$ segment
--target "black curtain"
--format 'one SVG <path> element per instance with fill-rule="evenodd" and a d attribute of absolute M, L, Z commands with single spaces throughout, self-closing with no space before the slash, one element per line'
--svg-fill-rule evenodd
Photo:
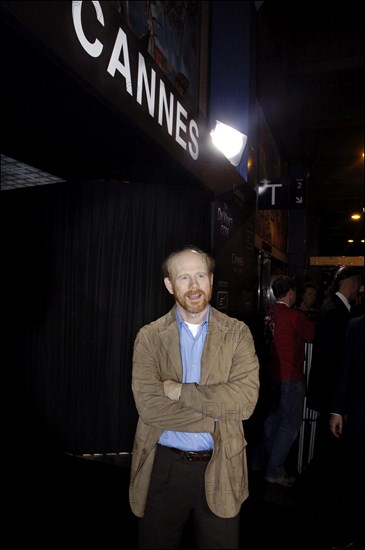
<path fill-rule="evenodd" d="M 4 397 L 8 444 L 13 451 L 23 448 L 38 450 L 54 448 L 75 454 L 120 452 L 131 451 L 137 416 L 131 390 L 131 373 L 133 342 L 139 327 L 166 313 L 173 302 L 162 282 L 161 263 L 168 252 L 184 244 L 193 243 L 210 251 L 210 211 L 211 193 L 192 184 L 176 185 L 172 183 L 97 182 L 73 182 L 2 192 L 3 288 L 3 310 L 2 347 L 5 358 Z"/>

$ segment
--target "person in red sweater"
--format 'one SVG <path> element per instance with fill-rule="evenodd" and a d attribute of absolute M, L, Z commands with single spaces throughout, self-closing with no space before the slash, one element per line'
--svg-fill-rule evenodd
<path fill-rule="evenodd" d="M 299 432 L 303 416 L 304 399 L 306 391 L 306 385 L 304 374 L 305 342 L 313 342 L 315 328 L 315 324 L 301 311 L 293 307 L 296 300 L 296 286 L 294 278 L 284 275 L 276 277 L 272 284 L 272 290 L 277 302 L 267 312 L 264 319 L 265 327 L 271 337 L 271 350 L 267 365 L 267 375 L 270 384 L 271 406 L 268 414 L 264 422 L 263 437 L 253 455 L 252 467 L 256 470 L 265 467 L 265 477 L 266 481 L 287 487 L 291 487 L 295 482 L 295 478 L 289 476 L 285 468 L 285 464 L 290 450 Z"/>

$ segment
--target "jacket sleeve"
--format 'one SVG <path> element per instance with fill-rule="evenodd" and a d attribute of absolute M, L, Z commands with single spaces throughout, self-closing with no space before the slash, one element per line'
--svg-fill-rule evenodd
<path fill-rule="evenodd" d="M 259 389 L 259 364 L 251 332 L 247 326 L 242 323 L 239 331 L 235 330 L 226 335 L 225 347 L 221 354 L 217 354 L 210 369 L 210 374 L 205 385 L 199 384 L 183 384 L 180 402 L 204 417 L 205 423 L 210 419 L 220 422 L 234 421 L 240 422 L 249 418 L 253 412 L 257 402 Z M 221 380 L 216 378 L 218 372 Z"/>
<path fill-rule="evenodd" d="M 364 370 L 364 350 L 363 345 L 364 323 L 364 316 L 360 317 L 351 319 L 347 328 L 343 364 L 335 384 L 333 394 L 330 403 L 329 411 L 343 415 L 348 412 L 348 407 L 351 401 L 357 401 L 354 398 L 354 387 L 361 387 L 361 380 L 364 381 L 364 374 L 361 378 L 360 372 Z"/>
<path fill-rule="evenodd" d="M 185 404 L 181 401 L 173 401 L 164 396 L 161 371 L 161 359 L 155 344 L 148 331 L 141 329 L 137 335 L 134 345 L 132 379 L 132 389 L 138 413 L 145 424 L 164 430 L 169 430 L 191 432 L 214 432 L 214 419 L 207 420 L 203 416 L 201 410 L 193 410 L 188 403 Z"/>

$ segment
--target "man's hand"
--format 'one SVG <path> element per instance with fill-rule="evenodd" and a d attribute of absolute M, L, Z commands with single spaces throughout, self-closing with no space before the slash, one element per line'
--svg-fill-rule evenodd
<path fill-rule="evenodd" d="M 339 438 L 342 433 L 343 427 L 343 418 L 341 415 L 337 414 L 330 414 L 329 425 L 330 430 L 333 435 L 337 438 Z"/>
<path fill-rule="evenodd" d="M 173 380 L 165 380 L 163 383 L 163 388 L 165 396 L 172 400 L 177 401 L 179 400 L 181 392 L 182 384 L 179 383 Z"/>

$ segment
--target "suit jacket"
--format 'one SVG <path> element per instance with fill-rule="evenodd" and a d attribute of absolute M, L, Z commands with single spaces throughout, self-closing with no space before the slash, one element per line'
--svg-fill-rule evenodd
<path fill-rule="evenodd" d="M 339 376 L 331 402 L 331 411 L 342 415 L 346 414 L 343 435 L 347 450 L 346 454 L 351 493 L 355 503 L 355 509 L 362 511 L 364 505 L 365 491 L 365 401 L 365 375 L 364 338 L 365 316 L 361 315 L 350 320 L 347 331 L 345 357 L 344 364 Z M 361 515 L 360 529 L 363 529 L 363 520 Z"/>
<path fill-rule="evenodd" d="M 337 413 L 343 415 L 348 414 L 347 428 L 351 430 L 351 435 L 356 435 L 355 441 L 357 445 L 365 442 L 365 368 L 364 345 L 364 336 L 365 316 L 361 315 L 350 320 L 347 329 L 345 354 L 344 363 L 337 380 L 331 402 L 331 412 Z M 361 434 L 361 440 L 357 439 Z"/>
<path fill-rule="evenodd" d="M 241 505 L 248 496 L 248 482 L 245 440 L 242 421 L 250 417 L 257 403 L 259 387 L 259 365 L 251 332 L 246 324 L 228 316 L 211 307 L 207 336 L 202 356 L 200 384 L 183 384 L 179 401 L 173 401 L 164 396 L 162 382 L 168 378 L 182 382 L 182 366 L 175 305 L 166 315 L 142 328 L 136 336 L 133 357 L 132 388 L 139 417 L 133 449 L 129 497 L 132 511 L 141 518 L 144 513 L 157 442 L 164 430 L 200 432 L 211 432 L 214 442 L 213 454 L 206 468 L 205 483 L 207 502 L 212 512 L 221 517 L 234 517 L 239 513 Z"/>
<path fill-rule="evenodd" d="M 330 402 L 334 389 L 335 384 L 343 363 L 347 326 L 350 319 L 350 313 L 340 298 L 336 294 L 326 299 L 322 305 L 316 323 L 312 354 L 311 368 L 309 377 L 308 392 L 308 406 L 313 409 L 326 413 L 330 413 Z"/>

